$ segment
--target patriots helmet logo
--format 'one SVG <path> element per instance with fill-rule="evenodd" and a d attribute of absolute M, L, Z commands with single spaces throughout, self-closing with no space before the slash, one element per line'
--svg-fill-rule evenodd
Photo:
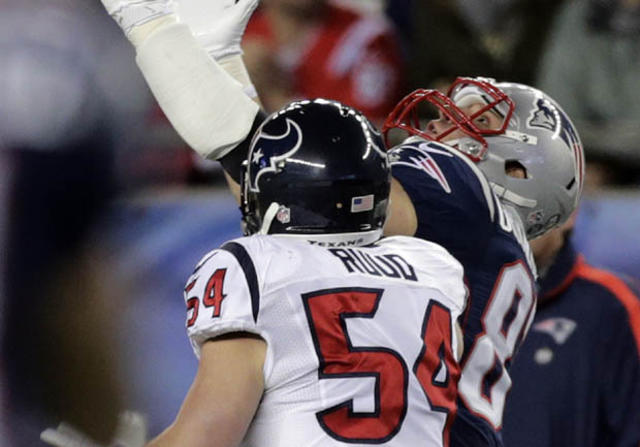
<path fill-rule="evenodd" d="M 254 138 L 249 155 L 248 173 L 249 189 L 253 192 L 259 192 L 258 182 L 262 175 L 269 172 L 277 172 L 279 168 L 279 164 L 286 159 L 296 153 L 301 146 L 303 138 L 302 131 L 299 125 L 291 119 L 286 118 L 286 129 L 282 134 L 276 135 L 269 134 L 264 131 L 264 126 Z"/>
<path fill-rule="evenodd" d="M 543 128 L 553 132 L 557 131 L 558 121 L 558 113 L 554 106 L 550 104 L 545 98 L 539 98 L 536 102 L 536 108 L 532 110 L 532 112 L 528 124 L 531 127 Z"/>
<path fill-rule="evenodd" d="M 536 127 L 545 129 L 555 133 L 562 139 L 567 147 L 572 151 L 575 162 L 575 172 L 580 191 L 582 187 L 584 174 L 584 156 L 581 142 L 576 130 L 565 113 L 546 99 L 540 98 L 536 100 L 535 107 L 532 111 L 527 124 L 530 127 Z"/>

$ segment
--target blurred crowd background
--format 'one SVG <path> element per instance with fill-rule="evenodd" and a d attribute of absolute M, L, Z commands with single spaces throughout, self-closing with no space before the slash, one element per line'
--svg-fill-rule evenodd
<path fill-rule="evenodd" d="M 171 422 L 191 382 L 197 365 L 184 331 L 185 310 L 182 295 L 185 280 L 203 253 L 240 234 L 239 210 L 225 188 L 218 164 L 198 159 L 177 136 L 154 101 L 136 67 L 132 48 L 96 0 L 0 0 L 0 317 L 2 365 L 0 372 L 0 446 L 33 446 L 42 427 L 71 419 L 101 440 L 109 436 L 119 407 L 144 411 L 154 435 Z M 587 155 L 587 183 L 575 233 L 576 244 L 592 263 L 638 277 L 640 269 L 640 0 L 264 0 L 250 23 L 244 40 L 245 60 L 266 109 L 273 110 L 295 98 L 322 96 L 334 98 L 358 107 L 379 123 L 403 95 L 418 87 L 443 87 L 458 75 L 484 76 L 536 85 L 558 100 L 578 126 Z"/>

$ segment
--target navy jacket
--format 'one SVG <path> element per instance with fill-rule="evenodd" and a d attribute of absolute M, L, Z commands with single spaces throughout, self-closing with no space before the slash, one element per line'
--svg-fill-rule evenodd
<path fill-rule="evenodd" d="M 637 282 L 591 266 L 567 243 L 541 284 L 537 312 L 533 325 L 512 366 L 513 387 L 507 401 L 504 417 L 503 440 L 506 447 L 630 446 L 638 447 L 640 443 L 640 305 Z"/>

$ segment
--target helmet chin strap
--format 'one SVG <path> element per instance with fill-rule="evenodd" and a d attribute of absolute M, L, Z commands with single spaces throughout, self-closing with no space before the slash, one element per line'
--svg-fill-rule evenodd
<path fill-rule="evenodd" d="M 491 182 L 492 187 L 497 196 L 516 205 L 521 206 L 527 208 L 533 208 L 537 205 L 537 200 L 529 199 L 513 192 L 498 184 Z"/>
<path fill-rule="evenodd" d="M 269 234 L 269 230 L 274 219 L 280 207 L 280 205 L 276 202 L 272 202 L 267 209 L 265 213 L 264 217 L 262 221 L 262 226 L 257 234 L 265 235 Z"/>

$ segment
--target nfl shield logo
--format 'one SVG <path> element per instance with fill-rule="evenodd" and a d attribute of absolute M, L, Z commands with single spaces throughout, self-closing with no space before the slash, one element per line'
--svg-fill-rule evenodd
<path fill-rule="evenodd" d="M 276 219 L 282 224 L 286 224 L 290 222 L 290 209 L 284 206 L 280 206 L 276 215 Z"/>
<path fill-rule="evenodd" d="M 527 216 L 527 220 L 529 224 L 541 224 L 543 221 L 543 211 L 541 210 L 536 210 L 532 212 Z"/>

